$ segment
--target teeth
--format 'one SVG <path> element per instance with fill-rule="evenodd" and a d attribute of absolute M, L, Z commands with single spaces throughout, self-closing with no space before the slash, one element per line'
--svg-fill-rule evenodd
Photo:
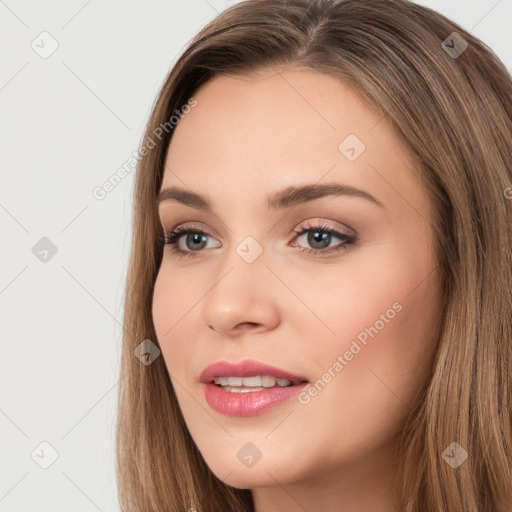
<path fill-rule="evenodd" d="M 281 387 L 286 387 L 292 385 L 292 382 L 287 379 L 266 375 L 262 376 L 240 377 L 227 377 L 223 376 L 214 378 L 214 383 L 222 386 L 237 387 L 242 388 L 240 387 L 268 388 L 276 386 L 276 384 Z M 241 388 L 239 392 L 245 392 Z"/>
<path fill-rule="evenodd" d="M 263 376 L 262 381 L 262 385 L 265 387 L 272 387 L 276 385 L 276 378 L 272 376 Z"/>
<path fill-rule="evenodd" d="M 263 387 L 251 387 L 253 388 L 245 387 L 239 387 L 223 386 L 222 389 L 229 392 L 236 393 L 248 393 L 258 391 L 260 391 L 264 389 Z"/>
<path fill-rule="evenodd" d="M 244 386 L 253 387 L 261 387 L 262 385 L 262 377 L 260 376 L 254 376 L 252 377 L 244 377 L 242 380 Z"/>

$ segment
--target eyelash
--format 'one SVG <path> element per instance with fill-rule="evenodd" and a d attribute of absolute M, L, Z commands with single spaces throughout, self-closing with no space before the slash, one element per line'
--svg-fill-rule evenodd
<path fill-rule="evenodd" d="M 328 250 L 310 249 L 299 247 L 300 252 L 306 252 L 315 256 L 321 256 L 325 254 L 337 253 L 346 250 L 357 242 L 356 237 L 350 236 L 333 229 L 324 224 L 313 226 L 301 226 L 295 231 L 297 238 L 303 234 L 312 231 L 319 231 L 324 232 L 342 239 L 342 241 L 336 248 Z M 165 235 L 159 238 L 159 240 L 162 246 L 168 245 L 171 252 L 178 258 L 195 258 L 201 250 L 195 251 L 182 251 L 178 246 L 180 238 L 185 234 L 197 234 L 211 236 L 207 233 L 195 228 L 189 228 L 185 227 L 179 227 L 171 231 L 169 235 Z"/>

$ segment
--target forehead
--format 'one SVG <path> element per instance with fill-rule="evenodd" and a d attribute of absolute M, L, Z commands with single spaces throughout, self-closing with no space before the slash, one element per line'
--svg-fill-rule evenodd
<path fill-rule="evenodd" d="M 383 180 L 370 168 L 371 163 L 382 172 L 393 169 L 394 179 L 404 182 L 413 179 L 408 168 L 414 164 L 410 155 L 379 111 L 368 104 L 360 93 L 337 77 L 303 69 L 272 70 L 249 76 L 218 76 L 207 83 L 193 95 L 198 104 L 184 115 L 175 129 L 168 151 L 162 187 L 179 186 L 212 196 L 220 195 L 229 196 L 230 186 L 247 195 L 259 193 L 266 198 L 268 192 L 288 185 L 316 182 L 321 180 L 342 182 L 354 187 L 365 188 L 372 194 L 390 196 L 390 190 L 382 190 Z M 342 150 L 347 140 L 358 145 L 356 149 L 361 154 L 354 160 L 349 160 Z"/>
<path fill-rule="evenodd" d="M 381 114 L 366 103 L 358 93 L 336 77 L 304 69 L 291 69 L 279 71 L 266 70 L 250 76 L 219 76 L 204 85 L 194 96 L 198 105 L 181 120 L 174 133 L 170 148 L 171 158 L 178 158 L 183 151 L 189 160 L 213 152 L 226 158 L 246 156 L 259 161 L 266 155 L 277 157 L 285 154 L 299 158 L 310 155 L 315 147 L 323 153 L 330 149 L 337 156 L 338 144 L 347 133 L 359 133 L 361 137 L 382 118 Z"/>

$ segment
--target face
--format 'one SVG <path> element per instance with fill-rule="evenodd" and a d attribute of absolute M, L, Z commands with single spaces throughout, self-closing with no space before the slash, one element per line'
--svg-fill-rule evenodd
<path fill-rule="evenodd" d="M 183 229 L 165 246 L 153 296 L 153 318 L 157 336 L 185 422 L 204 459 L 217 477 L 238 488 L 268 487 L 349 475 L 354 479 L 374 482 L 394 465 L 391 447 L 427 377 L 437 341 L 440 312 L 439 278 L 434 248 L 432 207 L 419 177 L 418 165 L 381 114 L 367 104 L 360 94 L 337 78 L 304 69 L 290 68 L 280 71 L 260 71 L 255 77 L 216 77 L 194 95 L 197 105 L 179 121 L 169 148 L 161 190 L 178 188 L 204 197 L 204 203 L 184 194 L 165 194 L 158 208 L 164 234 Z M 203 370 L 215 362 L 239 363 L 248 360 L 253 362 L 236 368 L 215 368 L 205 377 Z M 238 377 L 244 372 L 264 379 L 220 381 L 226 388 L 211 382 L 214 377 Z M 268 377 L 280 377 L 276 368 L 288 373 L 293 386 L 282 386 Z M 258 367 L 258 363 L 269 365 L 275 369 Z"/>

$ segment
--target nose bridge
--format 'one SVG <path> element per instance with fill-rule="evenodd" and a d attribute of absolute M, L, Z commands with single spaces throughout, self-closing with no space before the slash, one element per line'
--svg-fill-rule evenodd
<path fill-rule="evenodd" d="M 256 268 L 258 272 L 268 273 L 268 269 L 265 268 L 265 262 L 266 258 L 265 245 L 268 249 L 268 226 L 264 225 L 261 213 L 257 209 L 251 205 L 246 203 L 245 206 L 241 205 L 237 210 L 236 218 L 231 218 L 227 221 L 226 226 L 229 231 L 229 236 L 226 242 L 228 245 L 227 250 L 223 256 L 222 261 L 222 265 L 226 271 L 233 266 L 252 275 Z"/>
<path fill-rule="evenodd" d="M 263 245 L 258 242 L 252 235 L 244 236 L 241 241 L 233 243 L 232 245 L 223 257 L 218 269 L 217 278 L 209 295 L 212 296 L 219 292 L 238 293 L 239 300 L 260 295 L 263 290 L 266 281 L 272 277 L 272 273 L 267 269 L 267 260 Z"/>
<path fill-rule="evenodd" d="M 262 245 L 253 236 L 249 235 L 242 238 L 240 242 L 233 244 L 229 254 L 224 256 L 218 270 L 217 278 L 204 299 L 203 306 L 203 317 L 206 325 L 210 326 L 220 334 L 227 334 L 241 324 L 252 324 L 268 326 L 276 321 L 276 306 L 272 291 L 275 287 L 269 282 L 275 278 L 267 267 L 267 259 Z"/>

